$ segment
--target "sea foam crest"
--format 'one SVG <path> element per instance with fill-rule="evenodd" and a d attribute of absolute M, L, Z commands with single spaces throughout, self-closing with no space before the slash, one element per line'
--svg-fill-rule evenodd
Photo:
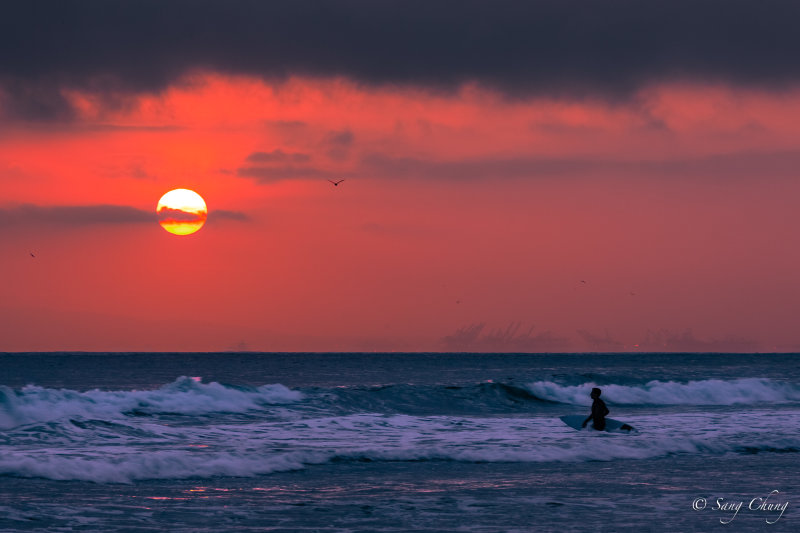
<path fill-rule="evenodd" d="M 525 463 L 607 461 L 626 459 L 645 459 L 680 454 L 695 454 L 756 453 L 761 450 L 798 451 L 798 439 L 756 439 L 746 446 L 731 439 L 703 439 L 662 435 L 658 440 L 651 436 L 607 438 L 589 433 L 570 440 L 559 439 L 534 445 L 513 447 L 488 443 L 460 443 L 441 441 L 424 445 L 406 446 L 396 444 L 339 446 L 332 448 L 283 452 L 266 449 L 216 451 L 154 450 L 148 453 L 133 450 L 105 449 L 85 450 L 82 454 L 52 453 L 48 450 L 13 451 L 0 456 L 0 476 L 90 481 L 100 483 L 129 483 L 137 480 L 160 479 L 210 478 L 220 476 L 249 477 L 306 468 L 311 465 L 370 461 L 443 461 L 493 463 Z"/>
<path fill-rule="evenodd" d="M 602 397 L 607 402 L 619 405 L 724 405 L 770 403 L 787 403 L 800 401 L 800 387 L 793 384 L 762 378 L 742 378 L 734 380 L 701 380 L 682 383 L 671 381 L 664 382 L 655 380 L 639 386 L 630 386 L 610 384 L 600 385 L 591 382 L 575 386 L 560 385 L 549 381 L 542 381 L 531 383 L 526 386 L 534 395 L 542 399 L 562 403 L 581 405 L 590 405 L 589 391 L 594 387 L 601 387 Z"/>
<path fill-rule="evenodd" d="M 161 450 L 155 453 L 128 454 L 123 456 L 103 455 L 76 457 L 61 455 L 11 453 L 0 458 L 0 475 L 11 475 L 21 477 L 34 477 L 57 480 L 76 480 L 103 483 L 129 483 L 136 480 L 151 479 L 164 479 L 207 478 L 219 476 L 247 477 L 269 473 L 302 469 L 306 462 L 323 462 L 316 459 L 315 454 L 299 454 L 295 453 L 277 454 L 269 457 L 241 456 L 235 453 L 223 453 L 205 454 L 181 451 L 167 451 Z"/>
<path fill-rule="evenodd" d="M 0 428 L 5 429 L 28 423 L 52 421 L 67 417 L 77 417 L 111 419 L 118 418 L 128 413 L 144 413 L 148 414 L 169 413 L 188 415 L 200 415 L 219 412 L 239 413 L 261 409 L 269 405 L 292 403 L 303 399 L 303 395 L 280 384 L 273 384 L 250 388 L 230 387 L 214 382 L 206 384 L 184 376 L 158 389 L 141 391 L 111 391 L 93 390 L 82 392 L 66 389 L 52 389 L 29 385 L 17 391 L 5 386 L 0 386 Z"/>

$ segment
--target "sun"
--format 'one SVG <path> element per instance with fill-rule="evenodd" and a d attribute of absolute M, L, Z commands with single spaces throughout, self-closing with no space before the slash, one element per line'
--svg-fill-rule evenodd
<path fill-rule="evenodd" d="M 194 233 L 201 229 L 207 219 L 207 207 L 203 198 L 196 192 L 186 189 L 174 189 L 163 195 L 158 202 L 156 209 L 160 225 L 168 232 L 177 235 L 186 235 Z"/>

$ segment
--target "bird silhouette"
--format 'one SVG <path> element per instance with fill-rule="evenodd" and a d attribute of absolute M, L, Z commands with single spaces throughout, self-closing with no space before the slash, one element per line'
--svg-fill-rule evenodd
<path fill-rule="evenodd" d="M 334 186 L 338 186 L 340 183 L 344 181 L 344 179 L 342 179 L 335 181 L 329 179 L 326 181 L 328 181 L 334 185 Z"/>
<path fill-rule="evenodd" d="M 31 252 L 29 252 L 29 255 L 33 258 L 37 257 Z"/>

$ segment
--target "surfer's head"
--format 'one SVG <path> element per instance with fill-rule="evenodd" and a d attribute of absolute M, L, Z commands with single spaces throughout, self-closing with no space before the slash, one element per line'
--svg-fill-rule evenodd
<path fill-rule="evenodd" d="M 590 397 L 595 398 L 596 398 L 600 397 L 601 393 L 602 392 L 600 388 L 595 388 L 597 387 L 591 389 Z"/>

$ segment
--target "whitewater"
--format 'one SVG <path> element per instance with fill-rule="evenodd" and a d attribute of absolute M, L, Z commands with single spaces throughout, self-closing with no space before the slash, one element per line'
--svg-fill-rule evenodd
<path fill-rule="evenodd" d="M 172 530 L 187 531 L 266 530 L 370 531 L 445 530 L 476 531 L 621 530 L 636 524 L 654 531 L 708 531 L 730 517 L 724 509 L 714 509 L 717 499 L 752 499 L 774 490 L 788 506 L 769 530 L 791 530 L 799 524 L 793 506 L 800 503 L 795 471 L 800 451 L 800 382 L 795 355 L 649 354 L 500 355 L 452 354 L 0 354 L 0 530 Z M 630 435 L 570 429 L 558 419 L 565 414 L 589 415 L 591 388 L 600 386 L 612 417 L 633 425 L 637 431 Z M 762 530 L 773 517 L 762 510 L 737 514 L 736 530 Z M 697 498 L 707 498 L 706 508 L 694 509 Z"/>

